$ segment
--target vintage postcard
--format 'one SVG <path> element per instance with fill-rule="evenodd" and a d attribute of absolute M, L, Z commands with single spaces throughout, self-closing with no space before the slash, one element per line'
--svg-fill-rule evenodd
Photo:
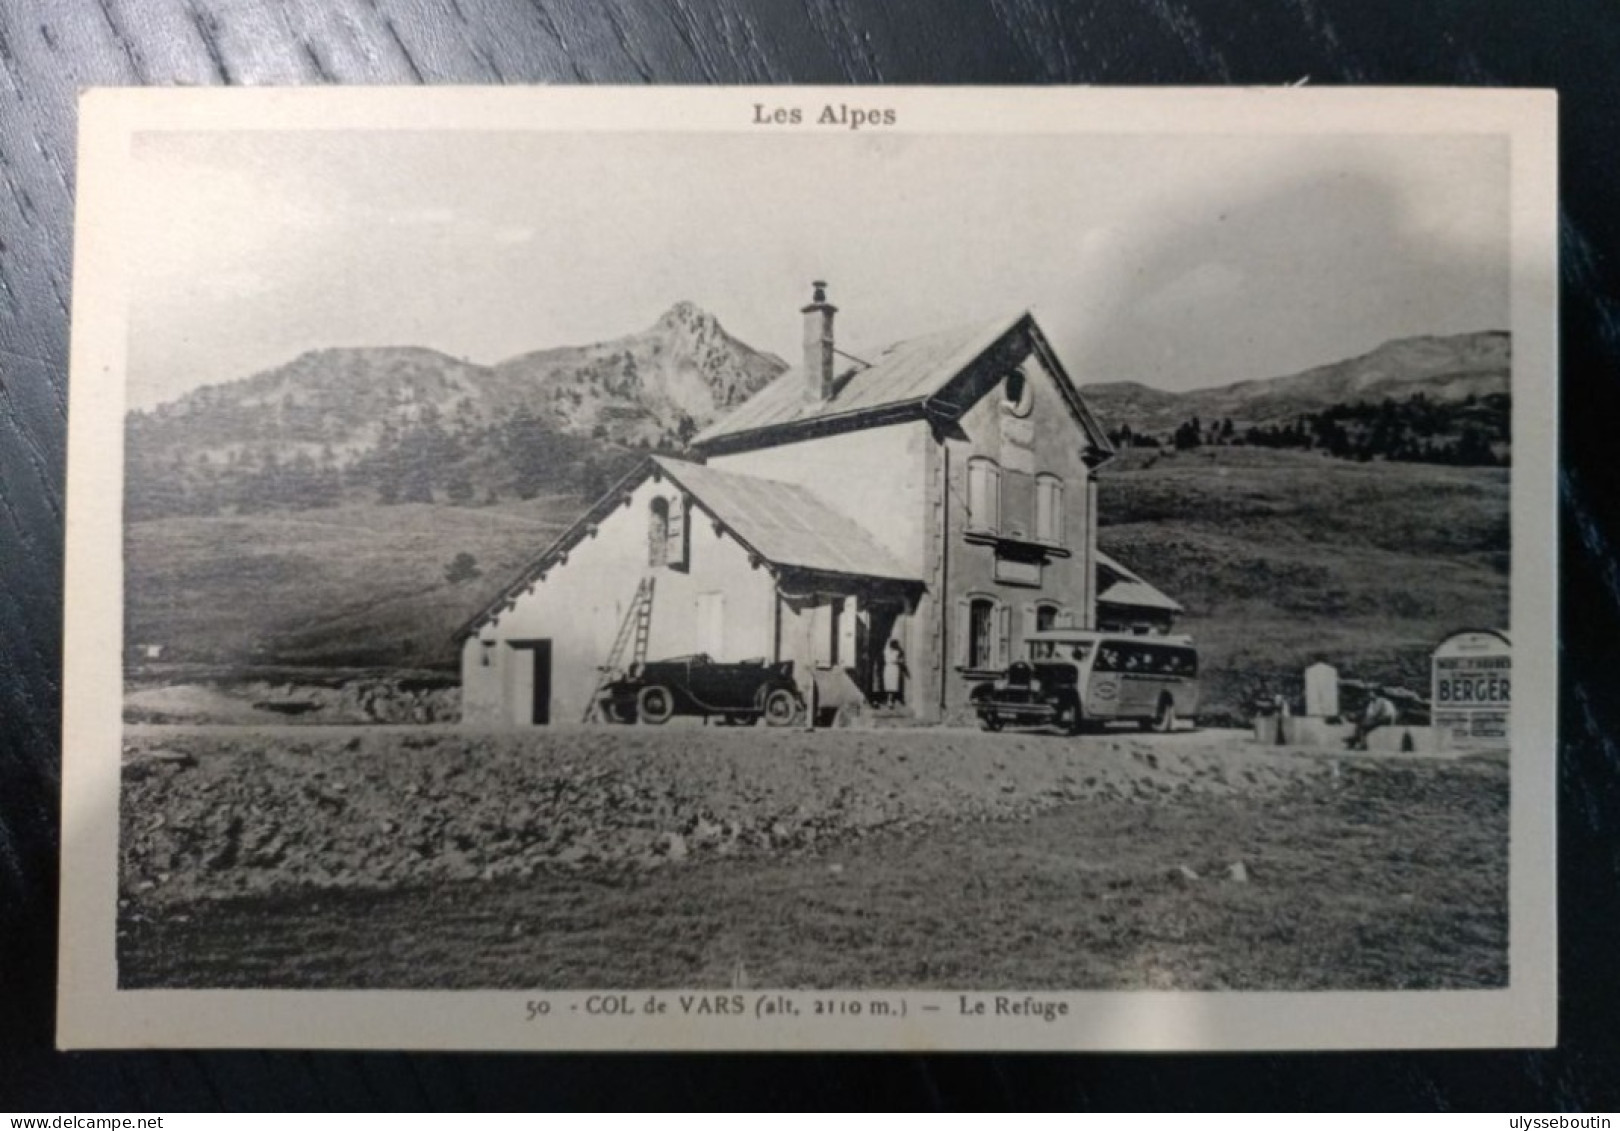
<path fill-rule="evenodd" d="M 475 1049 L 1248 1049 L 1546 1045 L 1555 1041 L 1555 98 L 1512 90 L 464 89 L 94 90 L 83 98 L 70 418 L 60 1042 L 65 1046 L 290 1046 Z"/>

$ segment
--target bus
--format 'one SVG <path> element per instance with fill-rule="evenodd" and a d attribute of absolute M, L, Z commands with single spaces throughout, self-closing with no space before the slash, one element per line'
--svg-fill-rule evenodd
<path fill-rule="evenodd" d="M 1088 722 L 1135 721 L 1146 730 L 1173 732 L 1181 719 L 1193 720 L 1199 707 L 1199 660 L 1191 638 L 1184 636 L 1150 636 L 1071 629 L 1054 629 L 1032 633 L 1025 641 L 1026 657 L 1011 664 L 1002 679 L 973 688 L 971 703 L 984 728 L 997 731 L 1004 725 L 1055 725 L 1073 734 Z"/>

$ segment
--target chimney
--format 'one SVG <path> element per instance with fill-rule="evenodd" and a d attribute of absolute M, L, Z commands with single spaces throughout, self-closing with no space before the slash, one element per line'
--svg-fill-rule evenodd
<path fill-rule="evenodd" d="M 824 403 L 832 398 L 834 381 L 834 343 L 833 320 L 837 309 L 826 301 L 826 282 L 814 281 L 812 302 L 801 310 L 804 316 L 803 361 L 806 402 L 812 404 Z"/>

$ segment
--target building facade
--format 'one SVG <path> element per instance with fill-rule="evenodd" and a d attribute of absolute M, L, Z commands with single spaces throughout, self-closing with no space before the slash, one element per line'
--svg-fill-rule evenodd
<path fill-rule="evenodd" d="M 961 715 L 973 684 L 1004 670 L 1030 632 L 1054 626 L 1097 627 L 1096 470 L 1113 450 L 1033 318 L 1028 314 L 897 343 L 864 361 L 836 349 L 833 308 L 820 284 L 804 310 L 804 360 L 692 441 L 701 462 L 653 456 L 588 511 L 463 630 L 463 719 L 474 724 L 522 725 L 584 719 L 604 666 L 627 659 L 623 642 L 644 600 L 644 649 L 653 659 L 702 652 L 716 660 L 785 659 L 809 667 L 833 698 L 850 688 L 875 701 L 898 702 L 921 720 Z"/>

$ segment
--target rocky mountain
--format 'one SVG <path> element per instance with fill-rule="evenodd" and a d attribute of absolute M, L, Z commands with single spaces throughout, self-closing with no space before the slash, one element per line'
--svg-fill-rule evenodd
<path fill-rule="evenodd" d="M 1366 354 L 1287 376 L 1242 381 L 1223 386 L 1174 394 L 1129 381 L 1087 385 L 1083 391 L 1089 405 L 1110 431 L 1126 426 L 1136 433 L 1169 433 L 1191 417 L 1207 422 L 1231 419 L 1237 427 L 1275 423 L 1338 406 L 1406 400 L 1421 392 L 1432 403 L 1447 404 L 1509 392 L 1511 347 L 1508 333 L 1489 331 L 1441 337 L 1426 336 L 1389 341 Z"/>
<path fill-rule="evenodd" d="M 678 450 L 698 429 L 784 371 L 786 364 L 729 336 L 712 314 L 680 301 L 647 329 L 609 341 L 535 351 L 487 367 L 419 347 L 335 348 L 308 352 L 283 365 L 240 380 L 201 388 L 127 420 L 128 493 L 132 516 L 301 507 L 376 496 L 381 501 L 467 501 L 547 490 L 591 492 L 646 449 Z"/>
<path fill-rule="evenodd" d="M 755 350 L 726 333 L 714 316 L 687 301 L 671 306 L 648 331 L 589 346 L 541 350 L 504 361 L 493 368 L 494 383 L 510 396 L 522 398 L 558 429 L 576 435 L 591 435 L 621 443 L 683 443 L 699 428 L 770 381 L 787 367 L 779 358 Z"/>

